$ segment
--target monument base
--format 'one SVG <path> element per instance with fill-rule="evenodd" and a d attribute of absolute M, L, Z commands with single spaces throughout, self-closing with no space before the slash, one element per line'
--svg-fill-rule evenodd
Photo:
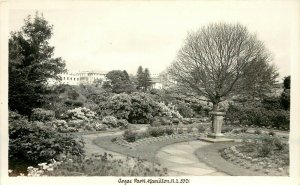
<path fill-rule="evenodd" d="M 216 139 L 221 138 L 225 137 L 224 136 L 224 134 L 220 133 L 210 133 L 210 135 L 209 133 L 207 137 Z"/>
<path fill-rule="evenodd" d="M 215 138 L 205 137 L 202 137 L 198 138 L 199 140 L 212 143 L 216 143 L 229 142 L 235 142 L 235 139 L 231 139 L 222 137 Z"/>

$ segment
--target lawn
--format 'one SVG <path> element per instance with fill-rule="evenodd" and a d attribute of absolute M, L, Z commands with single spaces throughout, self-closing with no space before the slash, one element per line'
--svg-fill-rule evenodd
<path fill-rule="evenodd" d="M 158 141 L 145 145 L 140 145 L 136 147 L 131 149 L 126 147 L 123 147 L 111 141 L 112 139 L 116 137 L 117 136 L 105 136 L 103 137 L 99 137 L 94 140 L 93 141 L 94 144 L 102 148 L 125 155 L 129 156 L 143 159 L 147 160 L 151 162 L 156 162 L 158 161 L 154 158 L 158 150 L 163 147 L 172 144 L 176 143 L 189 141 L 196 140 L 196 137 L 182 138 L 173 138 L 169 140 L 166 140 Z"/>

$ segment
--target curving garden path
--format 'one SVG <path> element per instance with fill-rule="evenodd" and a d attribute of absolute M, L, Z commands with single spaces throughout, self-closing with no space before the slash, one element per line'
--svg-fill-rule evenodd
<path fill-rule="evenodd" d="M 211 144 L 206 142 L 196 141 L 192 141 L 188 142 L 182 142 L 174 144 L 169 145 L 165 147 L 163 147 L 157 152 L 156 157 L 157 161 L 164 167 L 168 169 L 169 176 L 224 176 L 228 174 L 226 174 L 206 165 L 205 163 L 199 161 L 197 157 L 194 154 L 195 150 L 202 147 Z M 117 152 L 109 151 L 94 144 L 93 140 L 99 137 L 111 135 L 120 135 L 120 132 L 113 133 L 99 133 L 95 134 L 81 135 L 86 143 L 85 145 L 85 149 L 87 156 L 94 154 L 104 154 L 105 152 L 114 155 L 114 158 L 119 159 L 125 159 L 126 156 Z"/>
<path fill-rule="evenodd" d="M 199 159 L 195 156 L 194 152 L 198 149 L 205 146 L 212 144 L 200 141 L 191 141 L 189 142 L 183 142 L 169 145 L 160 149 L 157 154 L 156 157 L 158 161 L 162 166 L 167 168 L 170 176 L 227 176 L 228 174 L 219 171 L 214 168 L 208 166 L 204 163 L 199 161 Z"/>

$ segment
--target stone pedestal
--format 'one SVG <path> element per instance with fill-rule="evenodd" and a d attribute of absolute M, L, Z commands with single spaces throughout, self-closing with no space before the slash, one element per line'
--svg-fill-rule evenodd
<path fill-rule="evenodd" d="M 224 112 L 211 112 L 208 114 L 212 115 L 212 133 L 209 134 L 208 137 L 216 139 L 218 138 L 222 138 L 224 135 L 221 133 L 223 121 L 225 114 Z"/>

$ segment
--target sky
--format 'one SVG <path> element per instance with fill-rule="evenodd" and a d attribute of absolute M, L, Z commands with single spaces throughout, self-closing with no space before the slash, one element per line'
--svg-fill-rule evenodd
<path fill-rule="evenodd" d="M 297 10 L 296 1 L 290 1 L 67 1 L 63 2 L 51 1 L 41 1 L 33 3 L 22 3 L 22 1 L 14 1 L 10 7 L 9 26 L 10 31 L 19 30 L 28 14 L 34 15 L 35 11 L 42 12 L 46 20 L 53 25 L 53 35 L 50 41 L 50 45 L 55 46 L 55 56 L 63 58 L 66 62 L 66 66 L 69 71 L 95 70 L 108 71 L 116 69 L 127 70 L 130 74 L 135 74 L 139 65 L 149 69 L 152 74 L 160 73 L 173 62 L 178 51 L 183 45 L 188 32 L 196 30 L 208 24 L 217 22 L 240 23 L 246 26 L 251 33 L 256 33 L 259 40 L 262 40 L 273 55 L 273 63 L 277 66 L 281 78 L 290 74 L 291 55 L 293 51 L 294 29 L 298 27 Z"/>

